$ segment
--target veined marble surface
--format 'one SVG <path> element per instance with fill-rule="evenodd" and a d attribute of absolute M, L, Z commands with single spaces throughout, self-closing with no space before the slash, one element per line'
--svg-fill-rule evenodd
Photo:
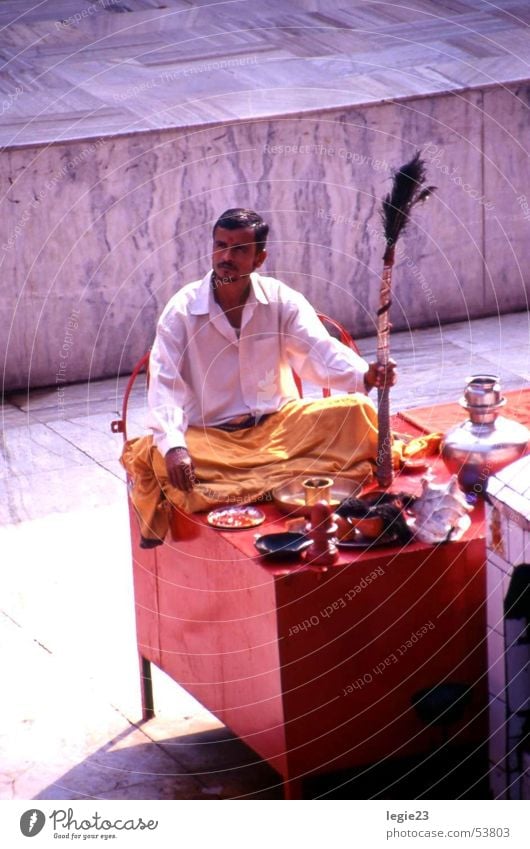
<path fill-rule="evenodd" d="M 524 135 L 526 87 L 517 87 L 470 92 L 258 121 L 241 122 L 187 131 L 179 130 L 3 152 L 2 166 L 9 182 L 0 223 L 0 258 L 4 293 L 0 313 L 4 330 L 0 360 L 5 363 L 5 388 L 54 385 L 59 395 L 62 384 L 128 372 L 151 343 L 158 315 L 173 292 L 210 269 L 211 227 L 221 211 L 229 206 L 250 206 L 259 210 L 271 223 L 268 259 L 264 270 L 304 292 L 318 310 L 340 319 L 358 337 L 374 334 L 383 248 L 380 204 L 391 185 L 391 173 L 418 149 L 423 150 L 429 181 L 438 188 L 427 204 L 414 210 L 410 226 L 399 242 L 394 277 L 393 323 L 397 330 L 526 308 L 530 286 L 527 260 L 530 213 L 526 199 Z"/>
<path fill-rule="evenodd" d="M 20 0 L 0 4 L 2 79 L 0 262 L 3 297 L 0 303 L 0 357 L 4 389 L 54 385 L 59 401 L 63 384 L 128 372 L 152 341 L 157 317 L 173 291 L 209 270 L 212 224 L 224 208 L 241 205 L 259 209 L 272 223 L 266 271 L 305 293 L 317 309 L 341 320 L 358 337 L 373 334 L 383 251 L 379 209 L 394 170 L 421 148 L 437 193 L 424 208 L 414 210 L 413 221 L 399 244 L 394 279 L 394 328 L 416 327 L 527 308 L 530 285 L 528 271 L 529 191 L 526 186 L 527 161 L 529 9 L 527 0 L 410 0 L 405 4 L 313 0 L 209 3 L 184 0 L 60 0 L 30 5 Z"/>

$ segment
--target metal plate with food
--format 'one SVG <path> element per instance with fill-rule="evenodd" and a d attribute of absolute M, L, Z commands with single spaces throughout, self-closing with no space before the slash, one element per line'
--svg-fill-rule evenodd
<path fill-rule="evenodd" d="M 272 490 L 272 496 L 275 504 L 279 510 L 292 516 L 309 516 L 311 509 L 311 505 L 306 503 L 306 489 L 304 485 L 308 478 L 314 479 L 318 476 L 308 474 L 298 477 L 282 484 Z M 362 483 L 341 477 L 335 477 L 332 481 L 329 491 L 329 503 L 333 510 L 346 498 L 358 495 L 362 488 Z"/>
<path fill-rule="evenodd" d="M 258 551 L 263 555 L 271 557 L 289 557 L 298 556 L 303 550 L 311 545 L 311 540 L 305 534 L 290 532 L 280 532 L 262 535 L 255 540 L 255 545 Z"/>
<path fill-rule="evenodd" d="M 214 509 L 208 513 L 207 518 L 208 523 L 213 527 L 220 530 L 244 530 L 258 526 L 265 520 L 265 514 L 258 508 L 251 505 L 239 505 L 235 506 L 227 506 Z"/>

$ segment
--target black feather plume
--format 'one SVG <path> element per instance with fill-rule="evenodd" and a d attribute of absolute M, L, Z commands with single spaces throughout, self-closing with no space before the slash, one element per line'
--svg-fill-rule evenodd
<path fill-rule="evenodd" d="M 386 247 L 384 261 L 392 261 L 395 244 L 407 224 L 410 211 L 415 204 L 426 200 L 436 187 L 432 186 L 424 187 L 425 173 L 425 164 L 418 151 L 411 160 L 394 173 L 392 191 L 384 198 L 382 206 L 382 214 Z"/>

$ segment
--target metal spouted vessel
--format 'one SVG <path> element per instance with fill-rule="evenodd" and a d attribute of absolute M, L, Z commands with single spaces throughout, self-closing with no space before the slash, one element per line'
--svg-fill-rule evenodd
<path fill-rule="evenodd" d="M 481 495 L 485 492 L 485 484 L 488 477 L 520 457 L 524 452 L 530 437 L 530 431 L 522 424 L 498 415 L 499 409 L 506 404 L 506 399 L 502 397 L 499 379 L 493 375 L 475 375 L 467 378 L 467 384 L 460 404 L 469 412 L 469 420 L 450 429 L 443 438 L 441 452 L 446 465 L 451 472 L 457 474 L 460 486 L 465 490 Z"/>

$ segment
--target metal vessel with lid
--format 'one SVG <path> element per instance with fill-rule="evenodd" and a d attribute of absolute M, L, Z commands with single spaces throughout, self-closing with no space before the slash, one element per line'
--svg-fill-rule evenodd
<path fill-rule="evenodd" d="M 498 377 L 494 375 L 474 375 L 467 378 L 467 385 L 460 403 L 469 413 L 469 420 L 450 429 L 443 438 L 441 451 L 445 464 L 451 472 L 457 474 L 459 483 L 462 488 L 481 496 L 485 491 L 485 483 L 488 477 L 521 456 L 524 452 L 530 437 L 530 433 L 524 425 L 498 415 L 500 408 L 506 404 L 506 399 L 501 396 L 501 390 Z"/>

